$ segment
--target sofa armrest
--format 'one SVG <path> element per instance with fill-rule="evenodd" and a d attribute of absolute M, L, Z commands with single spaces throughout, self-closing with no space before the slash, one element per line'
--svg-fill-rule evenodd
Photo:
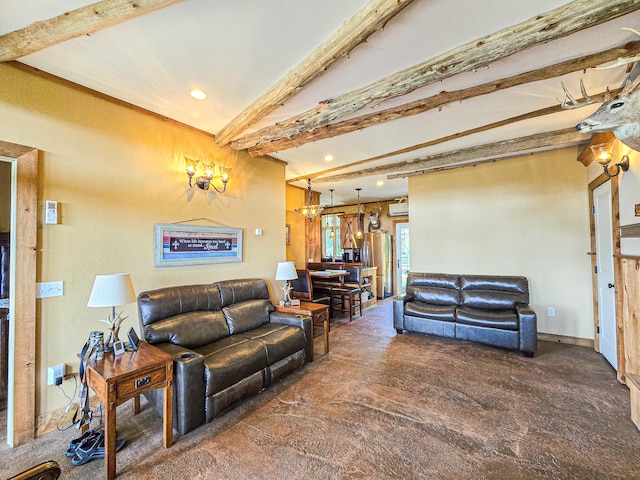
<path fill-rule="evenodd" d="M 393 302 L 393 319 L 394 327 L 400 334 L 404 329 L 404 307 L 406 303 L 414 300 L 414 295 L 405 293 L 401 295 L 394 297 Z"/>
<path fill-rule="evenodd" d="M 174 357 L 173 386 L 173 426 L 182 435 L 205 423 L 205 393 L 204 370 L 204 356 L 182 346 L 168 343 L 162 343 L 153 345 Z M 165 391 L 160 389 L 155 391 L 161 394 Z"/>
<path fill-rule="evenodd" d="M 518 316 L 520 332 L 519 345 L 519 350 L 523 352 L 528 356 L 533 356 L 537 350 L 537 317 L 535 311 L 527 305 L 521 304 L 517 304 L 516 309 Z"/>
<path fill-rule="evenodd" d="M 290 313 L 280 312 L 275 311 L 270 313 L 270 322 L 295 326 L 299 327 L 304 331 L 306 339 L 305 354 L 306 361 L 310 362 L 314 360 L 313 341 L 313 322 L 311 316 L 294 314 Z"/>

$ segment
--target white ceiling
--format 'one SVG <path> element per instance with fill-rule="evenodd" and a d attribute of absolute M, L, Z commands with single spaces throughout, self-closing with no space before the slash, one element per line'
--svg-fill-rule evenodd
<path fill-rule="evenodd" d="M 307 56 L 368 2 L 364 0 L 235 0 L 188 0 L 19 58 L 20 62 L 203 130 L 215 134 Z M 416 0 L 370 38 L 252 128 L 257 129 L 302 113 L 323 101 L 364 86 L 396 72 L 570 2 L 558 0 L 515 1 L 511 0 Z M 507 89 L 373 127 L 271 154 L 287 163 L 287 178 L 306 175 L 369 158 L 507 118 L 554 105 L 563 96 L 560 80 L 578 94 L 580 77 L 590 93 L 620 87 L 627 74 L 624 66 L 609 70 L 589 70 Z M 638 38 L 621 27 L 640 27 L 639 11 L 508 57 L 477 71 L 460 74 L 383 103 L 377 109 L 386 108 L 440 92 L 456 90 L 535 69 L 582 55 L 598 52 Z M 517 123 L 336 172 L 343 173 L 462 148 L 571 127 L 595 110 L 596 105 Z M 313 189 L 322 192 L 322 203 L 329 204 L 328 188 L 335 188 L 334 204 L 353 203 L 359 186 L 363 202 L 407 195 L 407 178 L 388 180 L 385 174 L 330 184 L 314 182 Z M 94 2 L 81 0 L 3 0 L 0 9 L 0 35 Z M 189 90 L 198 87 L 209 94 L 204 102 L 189 97 Z M 322 159 L 329 153 L 336 158 L 330 163 Z M 386 183 L 380 188 L 375 183 L 380 179 Z"/>

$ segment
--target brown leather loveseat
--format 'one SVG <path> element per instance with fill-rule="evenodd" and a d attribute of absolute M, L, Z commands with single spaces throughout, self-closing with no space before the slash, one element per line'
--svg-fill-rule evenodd
<path fill-rule="evenodd" d="M 525 277 L 515 276 L 464 275 L 410 272 L 407 279 L 406 294 L 395 297 L 393 309 L 394 327 L 398 333 L 408 331 L 473 341 L 522 351 L 525 356 L 532 358 L 537 350 L 537 318 L 535 313 L 529 306 L 529 293 L 528 282 Z"/>
<path fill-rule="evenodd" d="M 184 434 L 215 418 L 239 401 L 264 389 L 284 375 L 313 360 L 312 317 L 275 312 L 265 282 L 260 279 L 243 279 L 217 282 L 212 284 L 169 287 L 140 293 L 138 297 L 139 317 L 143 339 L 174 356 L 174 428 Z M 162 390 L 157 390 L 145 395 L 158 411 L 162 409 Z"/>

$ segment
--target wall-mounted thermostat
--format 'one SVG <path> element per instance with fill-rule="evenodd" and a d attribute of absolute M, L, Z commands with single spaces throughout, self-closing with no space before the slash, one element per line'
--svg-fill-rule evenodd
<path fill-rule="evenodd" d="M 45 224 L 58 224 L 58 205 L 57 201 L 45 200 Z"/>

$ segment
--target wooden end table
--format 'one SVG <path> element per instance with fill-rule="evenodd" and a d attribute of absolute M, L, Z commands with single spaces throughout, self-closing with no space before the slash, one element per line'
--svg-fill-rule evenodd
<path fill-rule="evenodd" d="M 301 315 L 307 315 L 312 317 L 312 322 L 314 325 L 318 322 L 322 321 L 324 326 L 324 352 L 326 355 L 329 351 L 329 306 L 325 304 L 301 301 L 299 306 L 286 306 L 274 305 L 277 312 L 291 313 Z"/>
<path fill-rule="evenodd" d="M 173 441 L 172 432 L 172 407 L 173 357 L 159 349 L 145 342 L 140 343 L 137 351 L 127 351 L 123 354 L 115 357 L 107 352 L 102 360 L 89 360 L 86 374 L 87 384 L 98 396 L 102 404 L 105 417 L 105 463 L 107 480 L 113 480 L 116 475 L 116 407 L 129 400 L 133 399 L 133 413 L 137 414 L 139 410 L 139 395 L 158 388 L 164 388 L 163 420 L 163 448 L 171 447 Z"/>

